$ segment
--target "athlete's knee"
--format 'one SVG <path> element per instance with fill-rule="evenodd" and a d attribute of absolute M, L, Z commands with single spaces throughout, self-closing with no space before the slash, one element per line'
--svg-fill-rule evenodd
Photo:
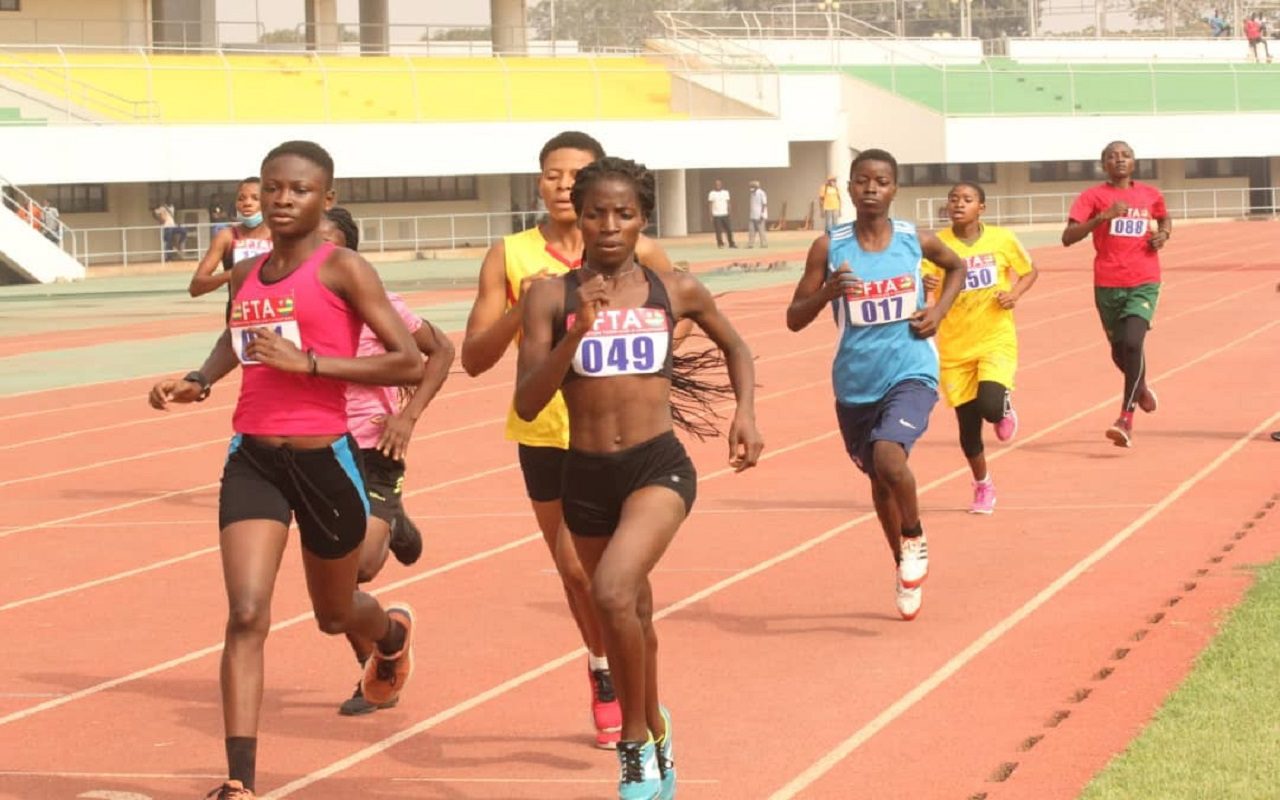
<path fill-rule="evenodd" d="M 327 635 L 337 635 L 346 633 L 351 628 L 351 619 L 355 604 L 349 604 L 344 608 L 314 608 L 314 617 L 319 630 Z"/>
<path fill-rule="evenodd" d="M 591 585 L 591 597 L 600 615 L 608 618 L 636 614 L 638 609 L 637 589 L 633 581 L 613 576 L 598 577 Z"/>
<path fill-rule="evenodd" d="M 877 480 L 891 490 L 911 477 L 907 462 L 904 448 L 899 443 L 884 441 L 876 442 L 874 453 L 874 463 Z"/>
<path fill-rule="evenodd" d="M 375 579 L 385 564 L 389 553 L 385 549 L 379 553 L 362 553 L 357 572 L 357 583 L 366 583 Z"/>
<path fill-rule="evenodd" d="M 227 634 L 233 636 L 260 636 L 265 637 L 270 627 L 270 612 L 269 603 L 255 599 L 234 600 L 230 605 L 227 624 Z"/>

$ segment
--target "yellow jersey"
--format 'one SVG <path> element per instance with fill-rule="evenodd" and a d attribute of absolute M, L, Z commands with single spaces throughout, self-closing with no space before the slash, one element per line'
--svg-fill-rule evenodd
<path fill-rule="evenodd" d="M 978 239 L 971 245 L 960 241 L 949 227 L 937 232 L 937 237 L 960 257 L 967 267 L 965 285 L 939 327 L 936 340 L 942 364 L 970 361 L 980 357 L 995 348 L 1006 348 L 1015 353 L 1017 345 L 1013 311 L 1000 306 L 996 295 L 1010 290 L 1015 276 L 1025 275 L 1032 270 L 1031 258 L 1014 234 L 1005 228 L 985 224 Z M 943 275 L 943 269 L 926 260 L 923 266 L 924 274 Z"/>
<path fill-rule="evenodd" d="M 544 270 L 550 275 L 560 275 L 581 266 L 581 259 L 570 260 L 554 250 L 544 238 L 539 228 L 534 227 L 522 232 L 504 237 L 505 263 L 508 311 L 519 301 L 522 280 Z M 507 415 L 506 438 L 527 446 L 567 449 L 569 442 L 569 429 L 567 408 L 561 393 L 557 391 L 551 400 L 533 421 L 526 422 L 517 416 L 513 404 Z"/>

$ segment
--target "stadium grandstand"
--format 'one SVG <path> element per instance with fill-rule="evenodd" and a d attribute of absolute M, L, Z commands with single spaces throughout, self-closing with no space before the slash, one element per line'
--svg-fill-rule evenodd
<path fill-rule="evenodd" d="M 1253 62 L 1241 38 L 1210 37 L 1203 22 L 1127 36 L 1024 35 L 1053 21 L 1051 3 L 1019 19 L 967 17 L 928 20 L 887 3 L 802 3 L 772 11 L 664 11 L 569 35 L 529 24 L 525 4 L 492 2 L 494 24 L 462 29 L 393 23 L 387 1 L 360 4 L 360 19 L 340 19 L 336 0 L 299 3 L 296 29 L 267 32 L 261 22 L 221 18 L 215 2 L 121 1 L 106 15 L 101 4 L 71 0 L 23 0 L 0 12 L 0 137 L 5 144 L 0 176 L 30 197 L 59 208 L 62 247 L 83 265 L 155 262 L 162 248 L 152 209 L 169 201 L 194 253 L 208 240 L 210 199 L 227 197 L 270 142 L 303 136 L 326 143 L 342 165 L 341 199 L 364 221 L 373 248 L 415 252 L 488 242 L 536 211 L 527 154 L 532 144 L 567 126 L 589 129 L 615 151 L 643 160 L 660 171 L 659 233 L 672 237 L 711 230 L 703 199 L 716 178 L 740 198 L 753 178 L 766 182 L 780 228 L 813 225 L 816 191 L 826 175 L 842 173 L 852 153 L 869 146 L 890 145 L 905 164 L 897 214 L 925 221 L 934 220 L 945 186 L 963 176 L 987 183 L 994 218 L 1004 222 L 1059 221 L 1069 196 L 1095 178 L 1097 145 L 1121 130 L 1143 156 L 1144 176 L 1158 178 L 1178 215 L 1241 216 L 1274 211 L 1272 133 L 1280 122 L 1280 83 L 1271 64 Z"/>

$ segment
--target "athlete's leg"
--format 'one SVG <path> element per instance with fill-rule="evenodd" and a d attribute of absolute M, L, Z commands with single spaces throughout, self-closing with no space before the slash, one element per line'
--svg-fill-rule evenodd
<path fill-rule="evenodd" d="M 366 583 L 372 581 L 380 572 L 389 556 L 390 525 L 384 520 L 371 515 L 368 519 L 365 538 L 359 549 L 360 553 L 357 576 L 357 583 Z M 373 652 L 373 642 L 354 633 L 348 632 L 346 636 L 359 663 L 363 666 Z"/>
<path fill-rule="evenodd" d="M 599 619 L 591 597 L 591 588 L 589 574 L 583 567 L 568 531 L 563 526 L 561 500 L 548 501 L 531 501 L 535 517 L 561 580 L 569 608 L 585 645 L 591 654 L 598 657 L 605 654 Z"/>
<path fill-rule="evenodd" d="M 338 558 L 323 558 L 303 548 L 303 564 L 309 593 L 318 626 L 325 633 L 333 635 L 347 633 L 362 639 L 373 641 L 385 655 L 398 652 L 403 635 L 374 597 L 357 589 L 357 572 L 361 556 L 360 548 Z"/>
<path fill-rule="evenodd" d="M 256 742 L 264 678 L 264 643 L 269 631 L 271 602 L 275 581 L 287 540 L 288 526 L 274 520 L 247 520 L 228 524 L 219 535 L 224 580 L 228 601 L 228 616 L 220 672 L 224 722 L 230 779 L 239 781 L 252 790 L 255 785 Z"/>
<path fill-rule="evenodd" d="M 975 481 L 981 481 L 987 478 L 987 468 L 982 437 L 983 414 L 979 406 L 979 400 L 975 399 L 959 406 L 955 410 L 959 432 L 960 445 L 968 463 Z"/>
<path fill-rule="evenodd" d="M 1120 321 L 1120 339 L 1112 349 L 1119 348 L 1119 357 L 1125 377 L 1121 412 L 1132 413 L 1145 386 L 1145 366 L 1144 341 L 1150 324 L 1140 316 L 1125 316 Z"/>
<path fill-rule="evenodd" d="M 891 489 L 885 484 L 874 478 L 870 478 L 870 482 L 874 506 L 887 542 L 891 550 L 896 565 L 901 562 L 901 515 L 899 511 Z"/>
<path fill-rule="evenodd" d="M 906 449 L 899 442 L 878 440 L 873 443 L 874 474 L 877 482 L 885 488 L 894 501 L 902 530 L 906 531 L 917 527 L 919 523 L 918 503 L 915 478 L 908 466 Z"/>
<path fill-rule="evenodd" d="M 624 503 L 618 527 L 611 537 L 573 537 L 584 566 L 591 570 L 592 594 L 601 619 L 605 642 L 623 715 L 622 737 L 624 741 L 646 742 L 652 730 L 658 737 L 666 730 L 659 708 L 656 672 L 656 637 L 652 623 L 652 606 L 648 575 L 667 548 L 686 515 L 685 501 L 672 490 L 661 486 L 647 486 L 632 493 Z M 651 644 L 655 655 L 648 655 Z"/>

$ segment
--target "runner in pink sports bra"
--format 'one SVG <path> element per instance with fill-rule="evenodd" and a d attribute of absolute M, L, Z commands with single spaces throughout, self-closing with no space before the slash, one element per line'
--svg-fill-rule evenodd
<path fill-rule="evenodd" d="M 236 431 L 223 472 L 219 502 L 220 546 L 230 609 L 221 669 L 228 778 L 214 793 L 218 800 L 255 798 L 257 739 L 264 673 L 264 645 L 270 622 L 270 601 L 292 518 L 299 528 L 307 585 L 318 626 L 328 634 L 348 633 L 376 643 L 361 687 L 373 703 L 394 703 L 411 675 L 413 615 L 405 604 L 384 609 L 373 597 L 357 590 L 357 574 L 369 508 L 355 444 L 346 432 L 345 384 L 413 385 L 422 379 L 423 362 L 410 335 L 389 302 L 376 272 L 354 252 L 325 243 L 318 229 L 326 207 L 333 203 L 333 161 L 325 150 L 312 142 L 286 142 L 270 152 L 262 163 L 262 199 L 275 248 L 271 254 L 235 265 L 230 282 L 233 304 L 227 327 L 200 370 L 155 384 L 148 399 L 155 409 L 205 399 L 214 383 L 240 365 L 244 373 L 233 424 Z M 363 323 L 376 333 L 387 352 L 365 357 L 356 356 L 357 337 Z"/>

